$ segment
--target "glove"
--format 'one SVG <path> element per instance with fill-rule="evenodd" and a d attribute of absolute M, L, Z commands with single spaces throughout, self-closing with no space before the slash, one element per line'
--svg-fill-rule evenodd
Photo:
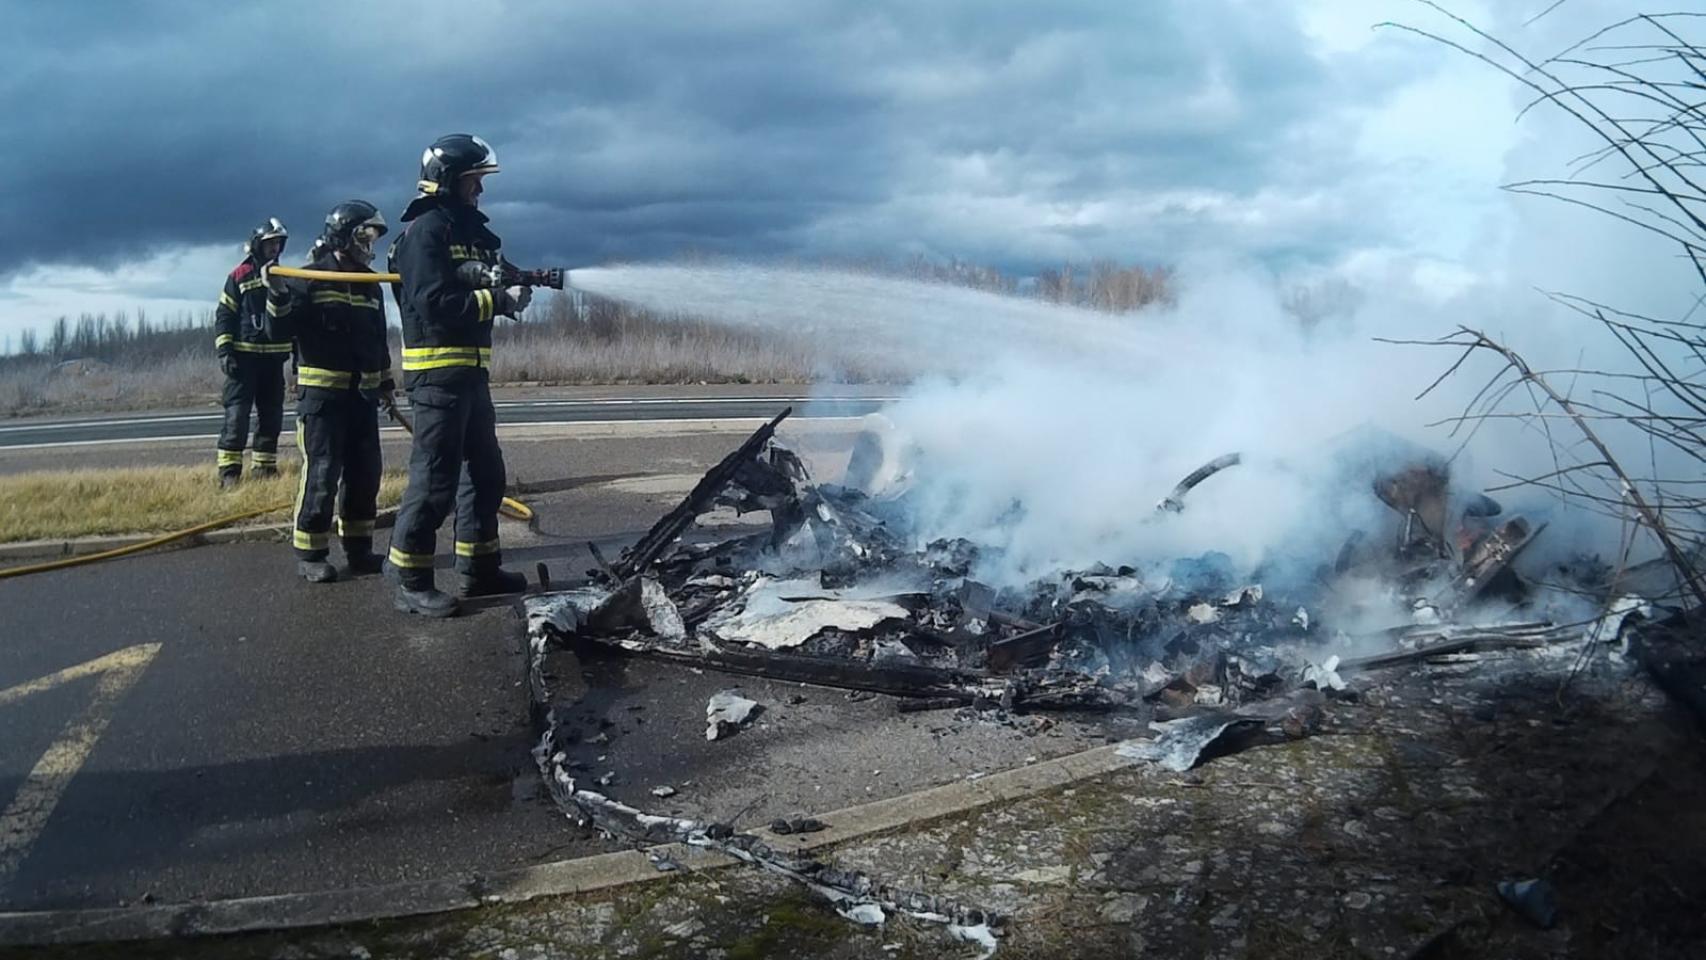
<path fill-rule="evenodd" d="M 512 286 L 503 291 L 509 304 L 509 308 L 504 314 L 518 319 L 529 304 L 531 299 L 531 288 L 524 286 Z"/>
<path fill-rule="evenodd" d="M 220 367 L 222 371 L 227 377 L 236 378 L 239 374 L 240 370 L 238 360 L 234 353 L 227 352 L 219 356 Z"/>
<path fill-rule="evenodd" d="M 285 295 L 287 291 L 284 278 L 273 274 L 272 269 L 275 263 L 269 263 L 261 267 L 261 276 L 269 291 L 274 294 L 281 296 Z"/>
<path fill-rule="evenodd" d="M 472 289 L 500 289 L 503 285 L 503 273 L 500 265 L 488 265 L 478 261 L 466 261 L 456 269 L 457 277 Z"/>

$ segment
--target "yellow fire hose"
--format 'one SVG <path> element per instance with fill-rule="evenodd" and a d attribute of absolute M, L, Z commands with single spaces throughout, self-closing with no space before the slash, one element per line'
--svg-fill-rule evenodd
<path fill-rule="evenodd" d="M 268 271 L 272 275 L 293 278 L 341 282 L 368 283 L 383 283 L 400 282 L 400 275 L 393 273 L 350 272 L 328 271 L 278 266 L 274 266 Z"/>
<path fill-rule="evenodd" d="M 139 553 L 267 514 L 290 508 L 292 501 L 285 501 L 263 507 L 231 515 L 115 549 L 28 565 L 0 569 L 0 580 L 101 562 Z M 531 521 L 535 515 L 528 506 L 516 499 L 505 497 L 500 504 L 500 513 L 515 520 Z M 412 426 L 394 406 L 387 406 L 387 412 L 412 436 Z"/>
<path fill-rule="evenodd" d="M 23 566 L 0 569 L 0 579 L 72 567 L 114 559 L 147 550 L 273 512 L 290 508 L 293 503 L 286 501 L 207 522 L 199 525 L 166 534 L 138 543 L 97 553 Z"/>

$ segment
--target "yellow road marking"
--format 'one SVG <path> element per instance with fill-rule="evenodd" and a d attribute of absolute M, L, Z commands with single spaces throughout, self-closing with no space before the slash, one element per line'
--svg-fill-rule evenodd
<path fill-rule="evenodd" d="M 99 674 L 99 680 L 91 700 L 81 714 L 72 719 L 26 777 L 16 796 L 0 815 L 0 889 L 6 888 L 45 826 L 71 780 L 85 762 L 113 716 L 113 708 L 146 669 L 161 647 L 157 642 L 130 647 L 1 691 L 0 706 L 17 702 L 28 696 L 55 688 L 84 677 Z"/>
<path fill-rule="evenodd" d="M 158 651 L 160 645 L 156 643 L 135 646 L 119 650 L 112 653 L 0 691 L 0 708 L 30 696 L 88 676 L 118 670 L 138 670 L 148 664 Z"/>

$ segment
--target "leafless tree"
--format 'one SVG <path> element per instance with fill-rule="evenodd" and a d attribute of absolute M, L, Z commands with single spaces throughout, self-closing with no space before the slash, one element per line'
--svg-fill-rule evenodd
<path fill-rule="evenodd" d="M 1452 36 L 1402 24 L 1381 24 L 1443 43 L 1504 73 L 1532 92 L 1523 113 L 1539 108 L 1562 111 L 1594 136 L 1597 147 L 1572 161 L 1567 176 L 1511 182 L 1504 189 L 1585 208 L 1673 242 L 1699 282 L 1693 308 L 1678 318 L 1651 317 L 1562 292 L 1549 292 L 1553 301 L 1614 336 L 1629 361 L 1621 371 L 1596 368 L 1537 370 L 1515 348 L 1469 326 L 1431 343 L 1458 348 L 1462 354 L 1429 390 L 1460 372 L 1473 355 L 1493 355 L 1499 367 L 1453 424 L 1470 435 L 1495 420 L 1513 420 L 1545 437 L 1553 454 L 1553 469 L 1538 476 L 1512 477 L 1512 483 L 1543 488 L 1582 506 L 1618 516 L 1655 541 L 1676 571 L 1682 604 L 1706 609 L 1702 545 L 1706 540 L 1706 385 L 1706 179 L 1706 12 L 1639 13 L 1610 24 L 1551 56 L 1533 57 L 1429 0 L 1419 0 L 1453 22 Z M 1631 468 L 1629 450 L 1645 446 L 1648 463 Z M 1660 462 L 1686 464 L 1686 469 L 1660 468 Z"/>

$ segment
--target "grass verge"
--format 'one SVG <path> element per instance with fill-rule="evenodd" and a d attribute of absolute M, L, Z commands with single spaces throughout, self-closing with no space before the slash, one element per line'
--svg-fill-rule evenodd
<path fill-rule="evenodd" d="M 267 480 L 247 479 L 233 491 L 220 490 L 212 470 L 205 466 L 163 466 L 65 471 L 37 471 L 0 476 L 0 542 L 173 531 L 277 503 L 289 505 L 296 497 L 299 463 L 287 461 L 280 464 L 281 476 Z M 403 471 L 385 474 L 378 499 L 381 509 L 398 504 L 406 481 Z M 287 507 L 247 522 L 270 523 L 287 519 L 291 510 Z"/>

